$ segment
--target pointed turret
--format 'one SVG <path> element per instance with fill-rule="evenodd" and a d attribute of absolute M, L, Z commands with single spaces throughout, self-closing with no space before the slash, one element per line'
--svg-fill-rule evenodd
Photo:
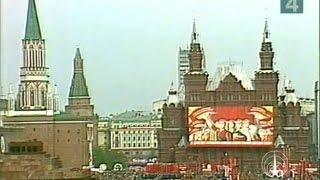
<path fill-rule="evenodd" d="M 194 18 L 192 31 L 191 40 L 191 44 L 194 43 L 200 43 L 198 42 L 199 40 L 199 36 L 198 38 L 199 35 L 196 30 L 196 23 Z"/>
<path fill-rule="evenodd" d="M 263 35 L 263 42 L 266 42 L 270 40 L 269 37 L 270 39 L 270 34 L 268 28 L 268 22 L 266 18 L 265 23 L 265 25 Z"/>
<path fill-rule="evenodd" d="M 24 39 L 27 40 L 38 40 L 42 39 L 40 27 L 37 11 L 36 7 L 35 0 L 29 0 L 28 9 L 26 26 L 25 37 Z"/>
<path fill-rule="evenodd" d="M 273 60 L 274 54 L 271 41 L 270 40 L 270 33 L 268 27 L 268 22 L 266 18 L 265 23 L 263 35 L 263 39 L 259 55 L 260 57 L 260 70 L 273 70 Z"/>
<path fill-rule="evenodd" d="M 177 94 L 177 92 L 174 87 L 174 83 L 172 81 L 168 92 L 169 95 Z"/>
<path fill-rule="evenodd" d="M 285 88 L 285 94 L 286 92 L 284 99 L 285 100 L 283 100 L 286 105 L 290 102 L 291 102 L 295 105 L 297 104 L 298 100 L 298 99 L 295 94 L 295 90 L 292 85 L 290 80 L 289 79 L 287 86 Z"/>
<path fill-rule="evenodd" d="M 82 59 L 81 56 L 80 49 L 78 47 L 76 50 L 76 54 L 74 59 Z"/>
<path fill-rule="evenodd" d="M 174 85 L 172 81 L 169 88 L 167 99 L 167 102 L 166 103 L 170 105 L 171 104 L 175 104 L 175 105 L 179 103 L 177 92 L 174 87 Z"/>
<path fill-rule="evenodd" d="M 89 95 L 88 90 L 85 79 L 83 69 L 83 60 L 81 57 L 80 50 L 81 49 L 77 48 L 76 53 L 74 59 L 74 72 L 72 81 L 69 94 L 69 98 L 74 97 L 88 97 Z"/>
<path fill-rule="evenodd" d="M 208 78 L 208 74 L 205 70 L 204 50 L 203 49 L 199 41 L 199 35 L 196 28 L 196 24 L 195 19 L 193 22 L 190 47 L 188 54 L 189 66 L 188 72 L 184 74 L 183 80 L 184 84 L 184 94 L 183 92 L 184 99 L 184 103 L 187 107 L 190 103 L 194 103 L 197 101 L 201 101 L 201 98 L 202 92 L 206 91 L 207 84 Z"/>
<path fill-rule="evenodd" d="M 264 105 L 275 105 L 277 104 L 278 96 L 278 91 L 279 73 L 273 69 L 273 62 L 274 54 L 271 41 L 270 40 L 270 34 L 269 27 L 267 19 L 265 19 L 261 46 L 259 54 L 260 61 L 260 65 L 259 70 L 255 72 L 254 88 L 257 92 L 256 97 L 262 101 Z M 282 98 L 284 97 L 279 97 Z"/>
<path fill-rule="evenodd" d="M 195 19 L 193 22 L 193 26 L 192 31 L 190 48 L 189 55 L 190 72 L 202 72 L 203 70 L 203 63 L 204 65 L 203 58 L 203 54 L 201 46 L 199 42 L 199 35 L 196 31 L 196 26 Z"/>
<path fill-rule="evenodd" d="M 82 116 L 89 117 L 94 115 L 94 107 L 95 106 L 91 105 L 90 98 L 86 81 L 84 74 L 83 59 L 81 55 L 79 47 L 78 49 L 77 47 L 74 59 L 74 71 L 72 80 L 69 93 L 68 104 L 66 107 L 66 113 L 72 114 L 76 116 Z"/>

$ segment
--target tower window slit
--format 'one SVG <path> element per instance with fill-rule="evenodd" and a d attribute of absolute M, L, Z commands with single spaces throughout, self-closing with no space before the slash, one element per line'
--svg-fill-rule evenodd
<path fill-rule="evenodd" d="M 41 92 L 41 105 L 44 106 L 45 106 L 45 93 L 43 89 Z"/>
<path fill-rule="evenodd" d="M 43 61 L 42 54 L 42 50 L 40 50 L 39 54 L 40 52 L 40 67 L 43 67 Z"/>
<path fill-rule="evenodd" d="M 28 50 L 28 67 L 31 67 L 31 50 Z"/>
<path fill-rule="evenodd" d="M 39 67 L 39 62 L 40 64 L 39 60 L 38 56 L 39 58 L 39 51 L 37 50 L 35 50 L 35 55 L 36 67 Z"/>
<path fill-rule="evenodd" d="M 46 66 L 45 62 L 45 58 L 44 53 L 45 55 L 44 50 L 42 50 L 42 62 L 43 62 L 42 66 L 45 67 Z"/>
<path fill-rule="evenodd" d="M 34 90 L 31 90 L 30 95 L 30 105 L 33 106 L 34 106 L 35 103 Z"/>
<path fill-rule="evenodd" d="M 23 54 L 23 65 L 25 68 L 26 64 L 26 54 L 24 49 Z"/>
<path fill-rule="evenodd" d="M 33 61 L 32 67 L 36 67 L 36 61 L 35 56 L 35 52 L 36 51 L 32 50 L 32 63 Z"/>

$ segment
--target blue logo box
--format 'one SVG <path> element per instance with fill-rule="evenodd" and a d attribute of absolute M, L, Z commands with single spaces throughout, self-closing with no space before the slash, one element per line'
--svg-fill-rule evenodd
<path fill-rule="evenodd" d="M 281 12 L 282 13 L 303 13 L 303 0 L 280 0 Z"/>

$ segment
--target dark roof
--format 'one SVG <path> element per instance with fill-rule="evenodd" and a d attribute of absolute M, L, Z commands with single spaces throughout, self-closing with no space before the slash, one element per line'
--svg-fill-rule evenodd
<path fill-rule="evenodd" d="M 87 119 L 85 117 L 75 116 L 75 115 L 62 112 L 59 114 L 54 115 L 54 121 L 68 121 L 79 120 L 83 120 Z"/>
<path fill-rule="evenodd" d="M 42 39 L 41 33 L 37 11 L 36 7 L 35 0 L 29 0 L 29 1 L 26 26 L 25 37 L 26 40 L 34 40 L 34 39 L 38 40 Z"/>
<path fill-rule="evenodd" d="M 81 56 L 80 49 L 78 48 L 77 47 L 76 52 L 75 59 L 82 59 Z"/>
<path fill-rule="evenodd" d="M 116 115 L 114 115 L 111 117 L 110 118 L 111 121 L 121 121 L 132 122 L 130 121 L 137 122 L 144 122 L 148 121 L 155 120 L 159 119 L 156 114 L 150 113 L 152 112 L 140 111 L 127 111 Z"/>
<path fill-rule="evenodd" d="M 85 77 L 84 77 L 83 73 L 74 73 L 70 89 L 69 96 L 70 97 L 85 97 L 89 96 L 88 89 L 86 83 Z"/>
<path fill-rule="evenodd" d="M 79 48 L 77 48 L 74 60 L 74 72 L 73 76 L 69 93 L 69 98 L 72 97 L 87 97 L 89 96 L 88 89 L 86 82 L 86 81 L 83 70 L 83 60 L 81 57 L 80 51 Z M 82 67 L 77 67 L 80 66 Z"/>

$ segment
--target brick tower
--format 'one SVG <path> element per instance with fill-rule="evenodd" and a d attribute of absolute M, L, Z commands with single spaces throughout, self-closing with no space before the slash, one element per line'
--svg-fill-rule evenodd
<path fill-rule="evenodd" d="M 205 64 L 203 56 L 203 49 L 200 44 L 199 39 L 199 35 L 196 31 L 196 25 L 194 21 L 193 24 L 193 29 L 191 37 L 190 50 L 188 55 L 189 61 L 189 72 L 188 72 L 184 75 L 185 95 L 185 106 L 187 107 L 191 105 L 200 105 L 202 100 L 201 98 L 205 92 L 208 80 L 208 76 L 207 72 L 205 72 L 204 68 Z"/>
<path fill-rule="evenodd" d="M 261 47 L 259 54 L 260 60 L 260 66 L 259 70 L 255 72 L 254 86 L 256 91 L 256 95 L 257 105 L 271 105 L 275 106 L 277 103 L 277 94 L 278 88 L 279 74 L 276 70 L 275 72 L 273 66 L 274 51 L 273 53 L 272 43 L 270 40 L 270 34 L 268 28 L 268 23 L 266 19 L 263 35 L 263 39 Z"/>
<path fill-rule="evenodd" d="M 65 107 L 66 113 L 75 115 L 76 116 L 83 116 L 87 117 L 94 116 L 94 107 L 95 106 L 91 105 L 90 98 L 86 81 L 84 74 L 83 58 L 81 57 L 80 50 L 78 47 L 74 58 L 74 72 L 70 88 L 68 101 L 68 105 Z"/>

